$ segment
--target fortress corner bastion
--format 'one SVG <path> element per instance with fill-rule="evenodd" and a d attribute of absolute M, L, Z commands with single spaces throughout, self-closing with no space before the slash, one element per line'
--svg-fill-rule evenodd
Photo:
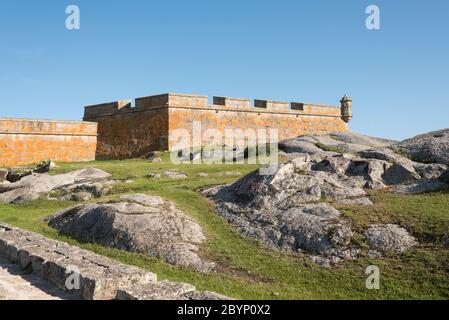
<path fill-rule="evenodd" d="M 341 106 L 320 105 L 300 102 L 291 102 L 256 99 L 252 101 L 246 98 L 238 98 L 222 96 L 214 96 L 210 104 L 208 96 L 171 93 L 137 98 L 133 108 L 129 99 L 96 105 L 86 106 L 84 120 L 98 123 L 98 130 L 97 159 L 123 159 L 141 156 L 149 152 L 157 150 L 171 150 L 175 147 L 168 137 L 177 129 L 193 130 L 193 122 L 200 122 L 202 134 L 209 129 L 215 129 L 221 131 L 228 129 L 242 129 L 251 128 L 255 130 L 263 128 L 277 128 L 280 140 L 291 139 L 303 134 L 323 134 L 331 132 L 343 132 L 348 131 L 348 122 L 352 119 L 351 100 L 346 95 L 341 101 Z"/>
<path fill-rule="evenodd" d="M 131 100 L 122 100 L 94 105 L 85 106 L 83 121 L 68 121 L 0 118 L 0 167 L 30 164 L 49 159 L 62 162 L 75 162 L 110 159 L 127 159 L 141 156 L 153 151 L 173 150 L 176 146 L 168 138 L 178 129 L 188 130 L 193 136 L 193 123 L 201 123 L 201 133 L 213 128 L 222 132 L 229 129 L 240 130 L 250 128 L 254 130 L 270 128 L 278 129 L 279 140 L 292 139 L 300 135 L 311 134 L 325 134 L 331 132 L 344 132 L 349 130 L 348 124 L 352 117 L 352 100 L 346 95 L 340 100 L 341 106 L 322 105 L 300 102 L 294 102 L 214 96 L 210 102 L 208 96 L 172 93 L 135 98 L 134 106 Z"/>

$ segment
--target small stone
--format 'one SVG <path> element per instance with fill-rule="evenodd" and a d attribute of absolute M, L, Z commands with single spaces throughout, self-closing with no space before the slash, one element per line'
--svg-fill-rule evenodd
<path fill-rule="evenodd" d="M 49 160 L 45 160 L 47 161 L 42 161 L 37 164 L 37 165 L 33 170 L 33 172 L 38 173 L 46 173 L 50 171 L 52 169 L 56 167 L 56 165 L 53 161 Z"/>
<path fill-rule="evenodd" d="M 92 199 L 93 197 L 91 193 L 87 192 L 77 192 L 75 193 L 71 193 L 60 197 L 59 200 L 66 201 L 74 201 L 78 202 L 83 201 L 88 201 Z"/>
<path fill-rule="evenodd" d="M 449 188 L 449 185 L 445 183 L 437 181 L 433 181 L 424 180 L 408 185 L 400 185 L 393 188 L 393 192 L 399 194 L 417 194 L 436 191 L 447 189 Z"/>
<path fill-rule="evenodd" d="M 21 168 L 13 168 L 8 171 L 7 180 L 8 181 L 12 183 L 19 181 L 24 177 L 28 176 L 32 174 L 32 170 L 31 169 Z"/>
<path fill-rule="evenodd" d="M 185 179 L 189 177 L 183 172 L 175 171 L 174 171 L 165 171 L 164 174 L 167 177 L 171 179 Z"/>
<path fill-rule="evenodd" d="M 243 174 L 241 172 L 227 171 L 225 172 L 221 172 L 217 174 L 220 176 L 224 176 L 224 175 L 228 176 L 235 175 L 239 175 Z"/>
<path fill-rule="evenodd" d="M 162 160 L 162 158 L 163 152 L 158 151 L 154 151 L 149 153 L 144 157 L 151 162 L 161 162 Z"/>
<path fill-rule="evenodd" d="M 365 231 L 365 235 L 368 243 L 372 250 L 376 250 L 382 252 L 386 252 L 391 251 L 400 253 L 405 251 L 418 244 L 417 243 L 416 239 L 408 233 L 405 229 L 393 224 L 388 224 L 384 225 L 378 224 L 380 225 L 372 225 Z"/>
<path fill-rule="evenodd" d="M 373 203 L 369 198 L 363 197 L 364 198 L 348 199 L 341 199 L 337 200 L 338 203 L 352 205 L 357 205 L 368 206 L 373 205 Z"/>
<path fill-rule="evenodd" d="M 159 179 L 161 178 L 161 174 L 155 173 L 151 173 L 147 174 L 147 177 L 155 179 Z"/>

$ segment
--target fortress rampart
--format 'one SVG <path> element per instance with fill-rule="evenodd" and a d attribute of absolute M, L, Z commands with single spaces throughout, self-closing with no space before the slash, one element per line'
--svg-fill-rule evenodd
<path fill-rule="evenodd" d="M 68 162 L 89 161 L 95 159 L 95 155 L 97 139 L 97 124 L 88 122 L 15 119 L 0 119 L 0 166 L 13 166 L 30 164 L 49 159 L 57 161 Z"/>
<path fill-rule="evenodd" d="M 124 159 L 140 156 L 151 151 L 160 150 L 172 150 L 174 145 L 169 138 L 176 129 L 187 129 L 193 137 L 193 121 L 200 122 L 202 133 L 209 129 L 215 129 L 221 131 L 228 129 L 256 129 L 277 128 L 280 140 L 290 139 L 305 134 L 322 134 L 332 132 L 342 132 L 348 130 L 348 123 L 352 116 L 351 107 L 351 100 L 345 96 L 341 102 L 341 107 L 310 104 L 306 103 L 263 100 L 254 100 L 253 105 L 249 99 L 225 97 L 213 97 L 213 103 L 209 105 L 208 96 L 168 93 L 166 94 L 137 98 L 133 108 L 130 100 L 125 100 L 85 107 L 84 120 L 98 123 L 98 132 L 97 159 Z"/>
<path fill-rule="evenodd" d="M 243 98 L 221 97 L 213 97 L 211 104 L 207 96 L 169 93 L 159 95 L 137 98 L 134 107 L 129 99 L 85 107 L 84 121 L 63 121 L 12 119 L 0 119 L 0 167 L 30 164 L 49 159 L 64 162 L 74 162 L 107 159 L 126 159 L 141 156 L 151 151 L 176 149 L 176 143 L 168 139 L 173 136 L 177 129 L 187 130 L 192 138 L 199 133 L 194 131 L 194 123 L 201 123 L 201 135 L 212 128 L 224 134 L 226 129 L 243 130 L 251 129 L 255 130 L 271 128 L 278 130 L 279 140 L 291 139 L 303 134 L 323 134 L 331 132 L 342 132 L 348 130 L 348 123 L 352 117 L 352 100 L 346 96 L 340 101 L 341 107 L 305 103 L 264 100 L 257 99 L 253 101 Z M 196 142 L 192 141 L 194 147 Z"/>

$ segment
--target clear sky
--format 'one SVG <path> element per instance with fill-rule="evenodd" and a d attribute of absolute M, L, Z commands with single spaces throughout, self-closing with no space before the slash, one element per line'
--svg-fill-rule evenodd
<path fill-rule="evenodd" d="M 43 0 L 39 1 L 1 0 L 0 5 L 0 117 L 63 119 L 81 120 L 84 105 L 167 92 L 196 93 L 212 96 L 217 95 L 334 104 L 346 93 L 354 99 L 354 117 L 350 127 L 355 131 L 390 138 L 401 139 L 431 130 L 449 127 L 449 0 L 344 0 L 315 0 L 275 1 L 265 0 L 181 1 Z M 66 6 L 76 4 L 81 10 L 81 29 L 69 31 L 65 28 Z M 368 30 L 365 26 L 365 9 L 371 3 L 380 7 L 381 30 Z"/>

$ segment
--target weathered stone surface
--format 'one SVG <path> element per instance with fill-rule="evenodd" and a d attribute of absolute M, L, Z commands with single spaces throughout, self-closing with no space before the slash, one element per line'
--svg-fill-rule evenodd
<path fill-rule="evenodd" d="M 0 223 L 0 256 L 6 257 L 10 262 L 19 264 L 21 268 L 26 269 L 54 284 L 60 289 L 74 294 L 83 299 L 93 299 L 97 300 L 112 299 L 116 297 L 118 289 L 154 283 L 157 281 L 155 274 L 143 271 L 135 267 L 124 265 L 107 258 L 95 254 L 89 251 L 78 248 L 59 241 L 52 240 L 31 232 L 25 231 Z M 66 284 L 68 277 L 79 271 L 80 278 L 80 287 L 76 289 L 69 289 Z"/>
<path fill-rule="evenodd" d="M 195 287 L 189 284 L 183 283 L 177 283 L 169 281 L 162 281 L 150 286 L 140 286 L 123 290 L 118 291 L 117 298 L 119 300 L 188 300 L 184 295 L 189 292 L 195 291 Z"/>
<path fill-rule="evenodd" d="M 76 297 L 59 289 L 54 285 L 35 274 L 29 274 L 26 270 L 22 270 L 18 265 L 10 263 L 7 259 L 0 257 L 0 300 L 31 300 L 71 300 L 76 299 Z"/>
<path fill-rule="evenodd" d="M 366 206 L 373 205 L 373 203 L 370 199 L 366 197 L 361 197 L 363 198 L 347 199 L 341 199 L 337 200 L 337 202 L 342 204 L 357 205 L 362 205 Z"/>
<path fill-rule="evenodd" d="M 0 167 L 0 183 L 5 182 L 3 181 L 7 181 L 8 171 L 7 169 L 1 169 Z"/>
<path fill-rule="evenodd" d="M 0 187 L 0 203 L 16 203 L 30 201 L 39 198 L 40 194 L 47 193 L 58 190 L 68 193 L 86 191 L 97 197 L 105 194 L 112 186 L 114 182 L 109 180 L 111 176 L 107 173 L 98 169 L 92 168 L 88 168 L 64 174 L 51 176 L 46 174 L 34 174 L 23 177 L 19 181 L 9 184 L 2 184 Z"/>
<path fill-rule="evenodd" d="M 163 174 L 167 177 L 171 179 L 185 179 L 189 177 L 183 172 L 172 170 L 170 171 L 165 171 Z"/>
<path fill-rule="evenodd" d="M 214 292 L 206 291 L 203 292 L 199 291 L 190 291 L 183 295 L 188 299 L 191 300 L 202 300 L 200 301 L 209 300 L 232 300 L 232 299 L 228 297 Z"/>
<path fill-rule="evenodd" d="M 352 132 L 335 132 L 328 135 L 333 139 L 344 143 L 360 145 L 367 146 L 371 148 L 379 148 L 389 146 L 395 143 L 397 141 L 382 138 L 374 137 L 369 136 Z"/>
<path fill-rule="evenodd" d="M 331 152 L 323 150 L 320 146 L 326 146 L 331 150 L 335 149 L 347 153 L 353 153 L 371 149 L 384 147 L 395 143 L 395 141 L 371 137 L 351 132 L 337 132 L 321 135 L 307 136 L 303 136 L 287 141 L 280 142 L 280 149 L 288 153 L 305 153 L 314 154 L 316 153 Z M 334 155 L 334 152 L 329 153 Z"/>
<path fill-rule="evenodd" d="M 447 165 L 435 163 L 428 164 L 416 163 L 417 162 L 413 163 L 415 169 L 421 177 L 422 179 L 433 180 L 439 179 L 449 168 Z"/>
<path fill-rule="evenodd" d="M 34 278 L 39 278 L 54 285 L 61 290 L 71 294 L 70 297 L 92 300 L 108 300 L 112 299 L 131 300 L 229 300 L 229 298 L 213 292 L 204 292 L 196 291 L 195 287 L 189 284 L 173 282 L 165 280 L 158 282 L 155 274 L 130 266 L 122 264 L 110 259 L 59 241 L 52 240 L 37 234 L 16 228 L 0 223 L 0 255 L 27 272 L 32 274 Z M 78 289 L 67 288 L 66 281 L 75 274 L 79 274 L 80 284 Z M 151 200 L 144 197 L 136 197 L 143 203 L 157 203 L 156 199 Z M 0 280 L 0 294 L 2 293 Z"/>
<path fill-rule="evenodd" d="M 87 192 L 76 192 L 74 193 L 70 193 L 59 197 L 59 200 L 64 201 L 73 201 L 77 202 L 82 201 L 88 201 L 92 199 L 93 197 L 91 193 Z"/>
<path fill-rule="evenodd" d="M 387 224 L 385 225 L 372 225 L 367 231 L 366 229 L 365 235 L 369 244 L 372 249 L 382 252 L 386 252 L 390 251 L 395 252 L 403 252 L 417 244 L 416 239 L 408 233 L 405 229 L 393 224 Z"/>
<path fill-rule="evenodd" d="M 348 224 L 340 218 L 340 212 L 327 204 L 307 204 L 325 198 L 331 199 L 350 197 L 358 197 L 366 195 L 364 191 L 354 185 L 350 186 L 338 180 L 333 174 L 317 171 L 311 171 L 309 176 L 295 172 L 294 163 L 288 163 L 281 166 L 274 175 L 261 175 L 259 170 L 248 175 L 229 187 L 225 187 L 216 193 L 213 197 L 217 203 L 217 211 L 245 235 L 258 240 L 271 247 L 293 251 L 299 251 L 303 250 L 307 253 L 318 254 L 329 259 L 341 260 L 353 256 L 348 252 L 352 231 Z"/>
<path fill-rule="evenodd" d="M 382 178 L 386 184 L 391 185 L 403 184 L 410 183 L 414 182 L 420 179 L 420 177 L 413 167 L 406 164 L 395 163 L 390 167 L 383 173 Z"/>
<path fill-rule="evenodd" d="M 439 190 L 444 190 L 449 188 L 449 184 L 437 181 L 422 180 L 415 183 L 408 185 L 400 185 L 393 188 L 393 192 L 395 193 L 402 194 L 416 194 L 436 191 Z"/>
<path fill-rule="evenodd" d="M 138 286 L 121 290 L 118 290 L 116 299 L 119 300 L 231 300 L 230 298 L 213 292 L 205 291 L 206 292 L 197 291 L 194 286 L 184 283 L 178 283 L 165 280 L 154 284 L 142 286 Z"/>
<path fill-rule="evenodd" d="M 439 163 L 449 165 L 449 129 L 445 129 L 436 131 L 417 136 L 413 138 L 405 140 L 393 146 L 397 150 L 406 155 L 411 159 L 418 162 L 427 163 Z"/>
<path fill-rule="evenodd" d="M 170 202 L 165 201 L 160 197 L 136 194 L 121 197 L 117 202 L 110 202 L 84 205 L 80 205 L 60 212 L 48 218 L 49 225 L 55 228 L 64 234 L 70 235 L 81 241 L 99 243 L 103 245 L 133 252 L 143 253 L 160 258 L 171 264 L 189 267 L 200 272 L 210 272 L 215 264 L 201 260 L 197 253 L 201 244 L 205 239 L 201 228 L 195 221 L 179 210 Z"/>
<path fill-rule="evenodd" d="M 350 224 L 341 216 L 339 212 L 324 201 L 355 205 L 373 205 L 372 201 L 368 198 L 365 189 L 382 189 L 392 186 L 404 190 L 415 190 L 410 186 L 404 184 L 416 183 L 428 189 L 436 184 L 435 179 L 425 184 L 422 176 L 437 177 L 445 167 L 416 163 L 386 148 L 393 141 L 348 134 L 340 135 L 310 136 L 298 138 L 294 143 L 323 145 L 340 148 L 348 153 L 338 153 L 324 150 L 308 153 L 298 153 L 299 149 L 286 161 L 268 170 L 260 169 L 251 173 L 229 186 L 208 188 L 201 191 L 215 200 L 218 213 L 225 218 L 242 233 L 271 247 L 293 251 L 303 251 L 314 261 L 324 266 L 329 266 L 343 259 L 352 259 L 358 256 L 359 248 L 353 246 L 350 241 L 353 234 Z"/>
<path fill-rule="evenodd" d="M 324 151 L 315 145 L 318 142 L 311 140 L 313 139 L 308 139 L 308 137 L 301 137 L 290 140 L 281 142 L 279 146 L 279 149 L 287 153 L 287 154 L 292 153 L 306 153 L 311 154 L 320 153 Z"/>

